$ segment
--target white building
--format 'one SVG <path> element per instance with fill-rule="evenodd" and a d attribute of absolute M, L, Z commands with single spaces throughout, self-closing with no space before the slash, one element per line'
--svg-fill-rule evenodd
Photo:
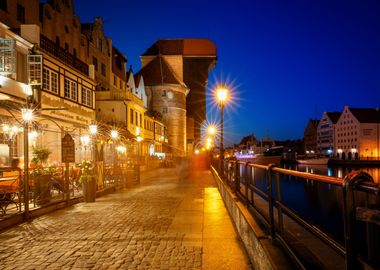
<path fill-rule="evenodd" d="M 337 131 L 335 139 L 337 143 L 337 149 L 336 153 L 338 158 L 343 159 L 380 159 L 380 112 L 378 108 L 374 109 L 368 108 L 350 108 L 346 105 L 343 112 L 336 125 Z"/>
<path fill-rule="evenodd" d="M 330 156 L 334 153 L 334 149 L 336 149 L 335 140 L 336 124 L 341 114 L 340 112 L 324 112 L 322 117 L 319 122 L 317 128 L 317 154 L 325 156 Z"/>

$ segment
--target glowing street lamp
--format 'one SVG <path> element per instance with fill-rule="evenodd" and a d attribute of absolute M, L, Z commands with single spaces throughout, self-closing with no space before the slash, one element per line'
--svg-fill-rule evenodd
<path fill-rule="evenodd" d="M 211 125 L 209 127 L 208 125 L 207 132 L 208 134 L 212 136 L 216 134 L 216 130 L 215 126 Z"/>
<path fill-rule="evenodd" d="M 28 135 L 29 129 L 29 124 L 33 119 L 33 110 L 29 108 L 22 108 L 21 111 L 22 118 L 24 122 L 24 195 L 24 210 L 26 218 L 27 220 L 29 217 L 29 133 Z"/>
<path fill-rule="evenodd" d="M 222 85 L 215 90 L 216 96 L 216 101 L 219 106 L 220 110 L 220 149 L 219 170 L 221 174 L 222 177 L 224 173 L 223 162 L 224 157 L 223 140 L 223 129 L 224 125 L 223 114 L 225 104 L 228 102 L 229 94 L 229 90 L 226 86 Z"/>
<path fill-rule="evenodd" d="M 98 126 L 95 124 L 90 124 L 89 127 L 89 132 L 90 134 L 93 138 L 93 158 L 92 158 L 95 163 L 97 160 L 97 148 L 96 150 L 97 144 L 97 140 Z"/>
<path fill-rule="evenodd" d="M 117 139 L 119 135 L 118 131 L 116 130 L 111 130 L 111 133 L 110 134 L 112 139 Z"/>

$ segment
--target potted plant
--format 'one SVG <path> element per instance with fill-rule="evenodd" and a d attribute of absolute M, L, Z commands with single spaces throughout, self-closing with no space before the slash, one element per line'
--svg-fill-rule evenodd
<path fill-rule="evenodd" d="M 30 166 L 31 170 L 31 175 L 33 180 L 32 184 L 32 188 L 34 188 L 34 197 L 37 205 L 41 205 L 46 203 L 51 200 L 50 186 L 51 180 L 51 172 L 48 168 L 44 167 L 51 153 L 50 149 L 43 147 L 34 147 L 32 152 L 33 156 Z"/>
<path fill-rule="evenodd" d="M 80 165 L 81 168 L 81 172 L 80 181 L 82 184 L 82 189 L 85 203 L 86 202 L 95 202 L 96 196 L 96 181 L 95 177 L 92 172 L 93 169 L 92 162 L 88 160 L 83 160 Z"/>

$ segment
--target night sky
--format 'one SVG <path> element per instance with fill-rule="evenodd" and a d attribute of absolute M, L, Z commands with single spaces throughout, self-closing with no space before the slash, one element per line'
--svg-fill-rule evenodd
<path fill-rule="evenodd" d="M 219 82 L 227 83 L 233 91 L 233 101 L 226 107 L 225 120 L 226 144 L 239 143 L 242 136 L 253 133 L 258 138 L 269 136 L 275 139 L 295 139 L 302 138 L 304 129 L 309 118 L 320 118 L 324 111 L 341 111 L 345 105 L 356 107 L 380 107 L 380 1 L 374 0 L 340 1 L 328 0 L 324 1 L 300 0 L 285 1 L 259 0 L 210 1 L 204 0 L 181 1 L 177 0 L 153 0 L 145 1 L 109 0 L 105 6 L 105 0 L 95 0 L 89 1 L 75 0 L 75 10 L 82 23 L 92 22 L 94 17 L 101 16 L 104 20 L 104 30 L 107 36 L 113 38 L 113 44 L 126 55 L 135 72 L 140 69 L 140 55 L 159 38 L 209 38 L 218 46 L 218 62 L 216 68 L 210 73 L 208 94 Z M 208 100 L 208 122 L 218 122 L 218 108 L 212 104 L 213 96 L 209 93 Z"/>

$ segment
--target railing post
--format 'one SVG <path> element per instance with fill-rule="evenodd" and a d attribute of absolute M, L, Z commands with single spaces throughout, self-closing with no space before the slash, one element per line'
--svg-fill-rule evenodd
<path fill-rule="evenodd" d="M 346 270 L 356 269 L 355 255 L 354 248 L 354 232 L 355 226 L 354 224 L 356 219 L 355 206 L 354 194 L 355 188 L 360 183 L 368 181 L 373 182 L 372 177 L 368 174 L 364 172 L 360 171 L 354 171 L 345 176 L 343 183 L 343 213 L 344 227 L 345 249 L 346 253 L 345 256 Z"/>
<path fill-rule="evenodd" d="M 248 166 L 249 162 L 246 162 L 244 166 L 244 172 L 245 188 L 245 194 L 246 202 L 247 206 L 249 204 L 249 200 L 248 195 L 249 195 L 248 188 L 249 190 L 248 175 Z"/>
<path fill-rule="evenodd" d="M 277 208 L 278 218 L 278 224 L 280 235 L 284 234 L 283 233 L 283 222 L 282 209 L 281 205 L 282 199 L 281 189 L 280 182 L 280 173 L 276 173 L 276 186 L 277 200 L 279 203 Z"/>
<path fill-rule="evenodd" d="M 234 183 L 233 188 L 235 193 L 237 193 L 240 189 L 240 176 L 239 163 L 236 161 L 235 160 L 234 175 L 235 177 L 234 178 L 233 185 Z"/>
<path fill-rule="evenodd" d="M 273 241 L 275 237 L 275 226 L 274 217 L 273 200 L 272 191 L 273 193 L 272 174 L 272 168 L 276 165 L 272 164 L 269 164 L 267 170 L 267 191 L 268 199 L 269 213 L 270 233 L 271 240 Z"/>

